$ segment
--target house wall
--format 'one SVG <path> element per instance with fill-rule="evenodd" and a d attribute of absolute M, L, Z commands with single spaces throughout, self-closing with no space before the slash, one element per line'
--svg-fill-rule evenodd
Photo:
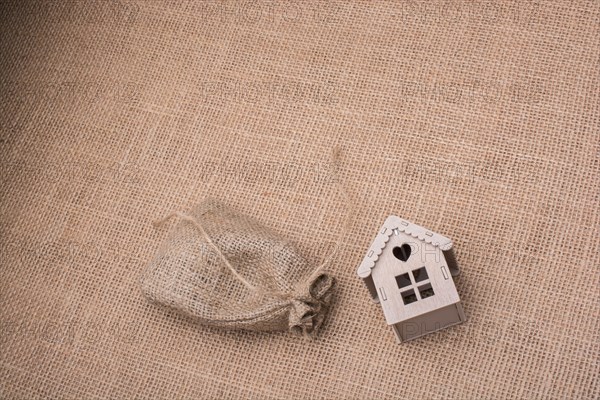
<path fill-rule="evenodd" d="M 378 260 L 372 274 L 374 284 L 378 292 L 380 301 L 388 324 L 394 324 L 460 301 L 442 251 L 434 246 L 427 244 L 404 233 L 400 232 L 391 236 L 389 241 Z M 394 254 L 394 248 L 404 244 L 409 244 L 411 249 L 410 255 L 406 261 L 399 260 Z M 428 278 L 416 283 L 414 271 L 426 267 Z M 418 289 L 431 284 L 434 295 L 423 299 Z M 406 305 L 402 294 L 409 290 L 413 290 L 416 301 Z M 400 289 L 395 277 L 408 274 L 409 285 Z"/>
<path fill-rule="evenodd" d="M 456 303 L 413 318 L 393 325 L 393 330 L 399 341 L 405 341 L 414 339 L 424 335 L 465 321 L 465 316 L 462 307 L 460 303 Z"/>

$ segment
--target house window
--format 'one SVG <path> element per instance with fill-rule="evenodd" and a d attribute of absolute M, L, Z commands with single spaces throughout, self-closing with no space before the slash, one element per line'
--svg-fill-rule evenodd
<path fill-rule="evenodd" d="M 418 269 L 413 271 L 412 271 L 414 278 L 415 282 L 421 282 L 426 280 L 429 279 L 425 266 Z"/>
<path fill-rule="evenodd" d="M 417 301 L 418 300 L 415 293 L 413 289 L 409 289 L 401 293 L 404 304 L 407 305 Z"/>
<path fill-rule="evenodd" d="M 425 266 L 414 270 L 413 270 L 395 277 L 398 287 L 401 291 L 401 295 L 404 303 L 406 305 L 425 299 L 434 295 L 435 294 L 433 289 Z"/>
<path fill-rule="evenodd" d="M 433 296 L 434 294 L 433 290 L 430 283 L 422 286 L 419 286 L 419 292 L 422 299 Z"/>
<path fill-rule="evenodd" d="M 408 273 L 404 273 L 406 274 L 399 275 L 395 277 L 398 287 L 401 289 L 411 285 L 412 283 L 409 277 L 409 275 Z"/>

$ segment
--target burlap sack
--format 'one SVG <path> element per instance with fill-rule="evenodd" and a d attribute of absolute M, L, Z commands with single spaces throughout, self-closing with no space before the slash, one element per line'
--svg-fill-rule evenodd
<path fill-rule="evenodd" d="M 260 331 L 290 331 L 310 337 L 315 334 L 322 323 L 329 308 L 334 279 L 323 271 L 326 262 L 319 266 L 311 265 L 297 250 L 293 244 L 252 218 L 240 214 L 216 200 L 207 199 L 188 213 L 175 213 L 170 216 L 179 217 L 179 221 L 148 267 L 141 279 L 142 292 L 152 301 L 173 308 L 196 319 L 201 324 L 218 328 Z"/>

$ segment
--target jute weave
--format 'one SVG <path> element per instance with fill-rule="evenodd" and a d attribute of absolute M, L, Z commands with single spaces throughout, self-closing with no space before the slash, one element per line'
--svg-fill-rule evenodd
<path fill-rule="evenodd" d="M 600 398 L 600 290 L 599 31 L 600 5 L 597 1 L 299 2 L 273 0 L 239 2 L 131 0 L 4 1 L 0 2 L 0 180 L 0 398 L 334 398 L 338 399 L 411 398 L 493 399 L 498 398 Z M 339 145 L 344 154 L 337 173 L 353 199 L 354 211 L 329 270 L 338 283 L 329 316 L 312 343 L 289 333 L 234 332 L 204 327 L 179 314 L 150 304 L 139 291 L 139 278 L 170 230 L 153 228 L 152 221 L 174 210 L 189 209 L 209 196 L 286 236 L 314 266 L 331 252 L 345 226 L 346 207 L 332 181 L 331 149 Z M 469 322 L 402 345 L 396 345 L 379 306 L 371 302 L 355 271 L 380 224 L 393 213 L 453 239 L 462 273 L 456 282 Z"/>

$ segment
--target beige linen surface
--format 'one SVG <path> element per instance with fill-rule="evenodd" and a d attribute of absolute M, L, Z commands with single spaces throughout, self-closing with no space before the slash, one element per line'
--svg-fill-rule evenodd
<path fill-rule="evenodd" d="M 0 259 L 0 398 L 13 398 L 588 398 L 600 398 L 599 273 L 599 1 L 419 2 L 299 2 L 281 1 L 225 2 L 133 0 L 70 1 L 1 1 L 0 6 L 1 130 Z M 333 147 L 341 146 L 340 178 L 352 196 L 355 209 L 337 257 L 329 268 L 338 283 L 331 313 L 314 343 L 286 333 L 225 332 L 203 326 L 146 302 L 139 289 L 138 278 L 174 224 L 155 230 L 150 221 L 197 204 L 209 194 L 290 238 L 317 262 L 327 255 L 342 228 L 347 209 L 332 181 L 330 154 Z M 378 305 L 372 303 L 355 270 L 380 225 L 389 214 L 398 215 L 454 239 L 462 273 L 456 282 L 469 322 L 409 343 L 397 345 Z"/>

